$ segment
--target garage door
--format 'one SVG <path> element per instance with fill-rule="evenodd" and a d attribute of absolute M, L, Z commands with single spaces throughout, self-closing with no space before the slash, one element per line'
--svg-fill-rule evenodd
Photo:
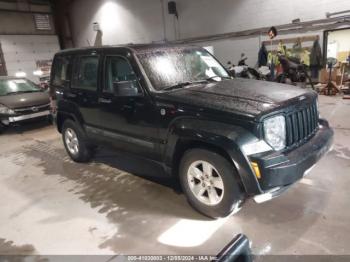
<path fill-rule="evenodd" d="M 10 76 L 14 75 L 18 72 L 24 72 L 28 78 L 37 83 L 39 78 L 32 73 L 37 70 L 37 65 L 42 63 L 44 61 L 46 62 L 52 60 L 55 53 L 60 50 L 57 35 L 0 35 L 0 41 L 2 48 L 4 59 L 6 63 L 6 67 L 8 75 Z"/>
<path fill-rule="evenodd" d="M 7 74 L 6 65 L 3 54 L 1 44 L 0 42 L 0 76 L 6 76 Z"/>

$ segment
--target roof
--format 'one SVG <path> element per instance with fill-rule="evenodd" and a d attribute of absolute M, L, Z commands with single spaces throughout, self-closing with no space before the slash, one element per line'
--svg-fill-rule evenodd
<path fill-rule="evenodd" d="M 190 45 L 186 45 L 158 43 L 150 43 L 148 44 L 136 44 L 116 45 L 107 45 L 95 47 L 95 46 L 88 47 L 76 48 L 65 49 L 58 52 L 59 53 L 67 53 L 83 51 L 106 49 L 121 48 L 125 48 L 137 53 L 142 52 L 156 50 L 162 49 L 177 48 L 192 48 L 197 46 Z"/>

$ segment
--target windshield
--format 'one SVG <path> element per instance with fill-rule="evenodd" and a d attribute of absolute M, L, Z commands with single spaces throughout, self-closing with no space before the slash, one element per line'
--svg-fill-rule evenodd
<path fill-rule="evenodd" d="M 0 96 L 4 96 L 13 94 L 22 93 L 37 92 L 41 91 L 36 85 L 28 80 L 24 79 L 11 79 L 1 80 L 0 78 Z"/>
<path fill-rule="evenodd" d="M 147 51 L 137 55 L 153 86 L 157 90 L 161 90 L 171 86 L 187 82 L 197 82 L 203 80 L 219 78 L 229 78 L 227 71 L 218 63 L 214 57 L 204 50 L 195 48 L 171 48 L 173 49 Z"/>

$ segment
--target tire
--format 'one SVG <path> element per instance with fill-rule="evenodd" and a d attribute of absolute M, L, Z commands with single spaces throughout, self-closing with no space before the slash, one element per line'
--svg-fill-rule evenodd
<path fill-rule="evenodd" d="M 186 152 L 183 157 L 180 164 L 179 173 L 180 183 L 190 205 L 199 212 L 211 218 L 218 218 L 225 217 L 233 213 L 238 212 L 243 201 L 244 194 L 237 180 L 238 175 L 234 166 L 227 160 L 219 154 L 203 149 L 193 149 Z M 208 178 L 204 178 L 208 173 L 208 163 L 210 166 L 209 170 L 213 170 L 212 175 Z M 200 171 L 207 170 L 207 172 L 197 172 Z M 202 175 L 202 179 L 198 177 Z M 197 197 L 195 192 L 198 192 Z"/>
<path fill-rule="evenodd" d="M 80 126 L 75 122 L 69 119 L 63 123 L 62 130 L 62 137 L 65 148 L 68 154 L 74 162 L 88 162 L 92 157 L 94 153 L 93 146 L 88 143 L 84 132 Z"/>

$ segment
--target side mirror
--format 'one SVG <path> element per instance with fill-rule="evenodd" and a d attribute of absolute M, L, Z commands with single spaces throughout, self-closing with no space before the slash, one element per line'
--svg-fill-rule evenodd
<path fill-rule="evenodd" d="M 135 88 L 135 81 L 120 81 L 118 82 L 114 82 L 113 85 L 113 90 L 115 95 L 121 97 L 132 97 L 141 96 L 142 94 L 142 92 L 141 94 L 136 86 Z"/>

